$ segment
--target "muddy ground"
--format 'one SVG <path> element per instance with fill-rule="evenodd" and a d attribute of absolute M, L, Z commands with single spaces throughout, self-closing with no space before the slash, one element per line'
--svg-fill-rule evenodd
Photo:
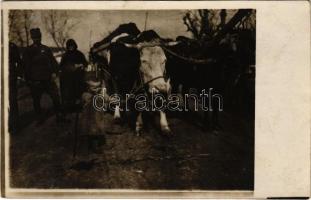
<path fill-rule="evenodd" d="M 157 126 L 152 126 L 139 137 L 135 136 L 134 131 L 126 125 L 112 124 L 112 114 L 99 114 L 96 119 L 101 122 L 99 128 L 101 133 L 95 141 L 100 141 L 96 149 L 88 148 L 88 137 L 78 137 L 77 157 L 73 158 L 74 138 L 73 126 L 74 116 L 71 116 L 71 123 L 61 126 L 56 123 L 55 117 L 51 111 L 51 99 L 47 96 L 43 96 L 42 103 L 48 114 L 44 123 L 38 126 L 34 121 L 35 117 L 32 106 L 32 101 L 28 88 L 25 86 L 19 89 L 19 103 L 21 127 L 20 131 L 10 136 L 10 152 L 11 186 L 15 188 L 108 188 L 115 189 L 119 188 L 126 189 L 174 189 L 245 190 L 252 190 L 254 177 L 254 125 L 252 121 L 228 112 L 222 112 L 220 118 L 222 129 L 218 132 L 206 131 L 195 122 L 199 121 L 193 116 L 187 119 L 173 114 L 168 115 L 169 122 L 174 135 L 173 137 L 165 137 L 159 134 Z"/>

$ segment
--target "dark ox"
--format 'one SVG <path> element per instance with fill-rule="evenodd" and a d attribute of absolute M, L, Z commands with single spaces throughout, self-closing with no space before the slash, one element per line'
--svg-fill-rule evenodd
<path fill-rule="evenodd" d="M 240 69 L 234 69 L 238 67 L 237 61 L 238 43 L 237 38 L 230 35 L 227 35 L 216 44 L 210 45 L 188 38 L 180 36 L 175 39 L 178 43 L 177 45 L 168 49 L 167 57 L 168 57 L 167 65 L 168 73 L 171 79 L 172 93 L 182 93 L 182 96 L 189 91 L 190 88 L 195 88 L 199 91 L 212 89 L 212 93 L 224 96 L 228 82 L 231 76 L 227 70 L 240 71 Z M 218 113 L 219 109 L 219 98 L 208 97 L 212 99 L 212 111 L 204 112 L 204 124 L 207 124 L 209 129 L 216 130 L 219 126 Z M 170 51 L 176 53 L 176 56 L 168 52 Z M 244 60 L 241 57 L 239 59 Z"/>
<path fill-rule="evenodd" d="M 160 46 L 161 40 L 159 36 L 153 31 L 147 31 L 140 33 L 135 24 L 131 23 L 122 25 L 112 33 L 113 37 L 110 35 L 102 41 L 108 41 L 109 45 L 105 42 L 97 43 L 91 50 L 93 62 L 103 68 L 103 72 L 104 87 L 107 87 L 108 94 L 119 94 L 125 98 L 125 94 L 130 94 L 134 91 L 138 93 L 141 92 L 151 92 L 152 89 L 157 92 L 167 94 L 170 89 L 170 82 L 165 78 L 166 66 L 166 57 L 164 51 Z M 164 111 L 160 111 L 160 121 L 161 131 L 166 134 L 170 134 L 171 132 Z M 138 111 L 136 118 L 135 129 L 138 136 L 142 131 L 143 126 L 142 113 Z M 114 118 L 119 120 L 121 116 L 119 106 L 116 106 L 114 112 Z M 123 30 L 119 30 L 121 26 Z"/>

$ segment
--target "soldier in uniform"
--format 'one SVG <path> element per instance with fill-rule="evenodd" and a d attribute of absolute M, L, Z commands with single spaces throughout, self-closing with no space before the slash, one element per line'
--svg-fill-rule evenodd
<path fill-rule="evenodd" d="M 30 34 L 33 41 L 33 44 L 28 47 L 25 51 L 23 58 L 25 67 L 25 78 L 28 83 L 30 87 L 31 93 L 33 99 L 33 103 L 34 109 L 37 115 L 38 123 L 39 124 L 43 123 L 43 119 L 44 119 L 40 102 L 42 94 L 45 93 L 49 94 L 53 102 L 54 109 L 58 122 L 60 119 L 60 101 L 59 92 L 58 88 L 56 84 L 56 80 L 58 71 L 58 66 L 57 62 L 54 57 L 50 48 L 42 44 L 41 43 L 41 32 L 39 28 L 35 28 L 30 30 Z"/>
<path fill-rule="evenodd" d="M 15 132 L 18 127 L 18 117 L 19 113 L 18 109 L 17 92 L 17 78 L 19 74 L 21 67 L 21 61 L 19 52 L 18 48 L 14 43 L 10 42 L 9 45 L 9 107 L 10 105 L 9 112 L 9 131 L 11 132 Z"/>

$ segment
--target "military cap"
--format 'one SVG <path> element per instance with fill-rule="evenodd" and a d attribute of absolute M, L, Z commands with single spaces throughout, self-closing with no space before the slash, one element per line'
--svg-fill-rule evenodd
<path fill-rule="evenodd" d="M 41 32 L 39 28 L 34 28 L 30 30 L 31 39 L 32 38 L 41 38 Z"/>

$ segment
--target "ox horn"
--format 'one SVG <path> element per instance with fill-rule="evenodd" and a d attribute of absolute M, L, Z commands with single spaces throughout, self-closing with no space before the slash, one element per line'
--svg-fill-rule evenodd
<path fill-rule="evenodd" d="M 142 49 L 140 48 L 147 47 L 152 47 L 162 45 L 159 43 L 143 43 L 133 44 L 123 43 L 126 47 L 131 48 Z"/>
<path fill-rule="evenodd" d="M 113 43 L 117 42 L 118 39 L 129 36 L 129 34 L 125 33 L 123 33 L 115 37 L 111 40 L 111 43 Z"/>
<path fill-rule="evenodd" d="M 144 47 L 149 47 L 160 46 L 164 45 L 162 46 L 174 46 L 180 43 L 179 41 L 175 41 L 164 43 L 158 42 L 160 41 L 156 41 L 154 42 L 133 44 L 123 43 L 126 47 L 131 48 L 135 48 L 140 49 Z"/>
<path fill-rule="evenodd" d="M 164 46 L 174 46 L 180 44 L 180 41 L 170 41 L 172 42 L 165 43 Z"/>
<path fill-rule="evenodd" d="M 105 50 L 110 44 L 111 43 L 106 43 L 102 45 L 100 45 L 100 46 L 96 48 L 92 48 L 91 51 L 92 53 L 96 53 L 100 51 Z"/>
<path fill-rule="evenodd" d="M 126 47 L 131 48 L 135 48 L 139 49 L 139 47 L 140 49 L 139 44 L 133 44 L 125 43 L 121 43 L 124 44 Z"/>

